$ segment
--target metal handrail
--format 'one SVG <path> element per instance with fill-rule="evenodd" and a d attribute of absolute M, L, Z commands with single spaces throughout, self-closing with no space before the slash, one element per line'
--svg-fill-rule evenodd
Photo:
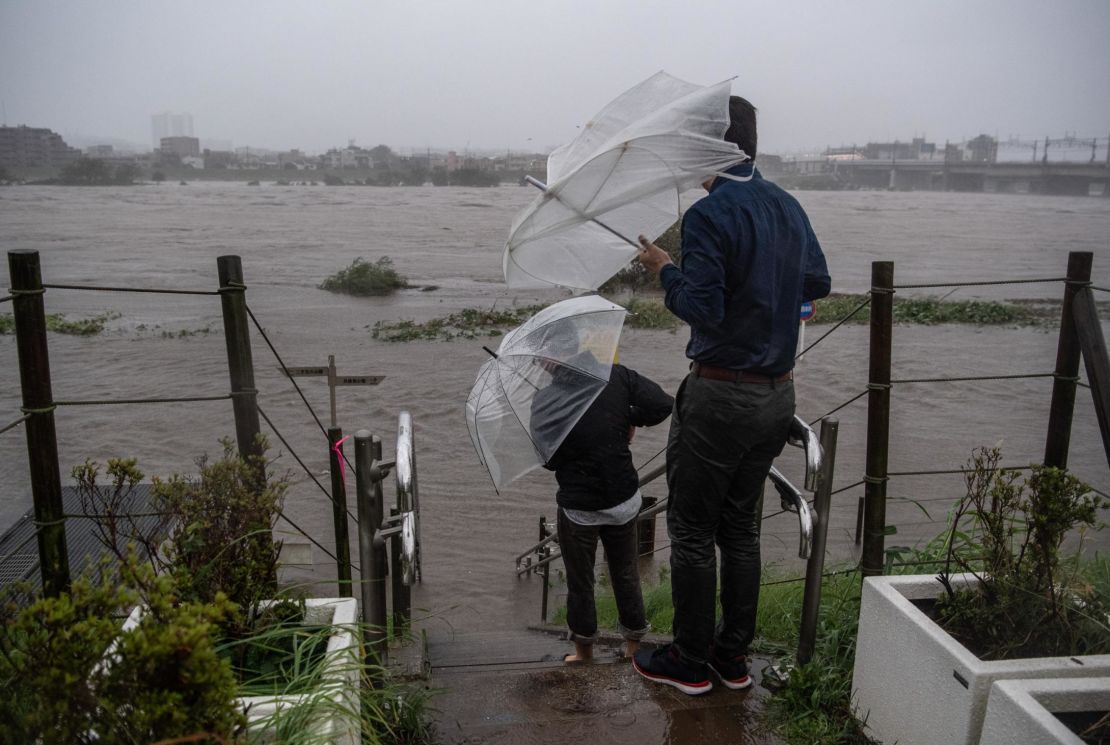
<path fill-rule="evenodd" d="M 397 433 L 395 466 L 397 501 L 402 520 L 400 525 L 402 578 L 405 585 L 411 585 L 414 580 L 419 580 L 421 571 L 420 563 L 419 499 L 418 494 L 412 419 L 409 411 L 402 411 L 399 416 Z"/>
<path fill-rule="evenodd" d="M 773 467 L 768 475 L 779 494 L 783 509 L 798 514 L 799 522 L 799 558 L 808 559 L 813 546 L 814 518 L 809 505 L 801 493 L 780 471 Z M 811 427 L 798 416 L 794 416 L 788 435 L 788 443 L 805 451 L 806 463 L 804 484 L 807 490 L 816 492 L 818 480 L 824 461 L 824 455 L 819 437 Z M 561 553 L 538 558 L 536 562 L 529 560 L 522 564 L 526 558 L 541 553 L 545 546 L 557 542 L 557 534 L 551 533 L 514 557 L 517 576 L 539 569 L 560 557 Z M 641 509 L 636 519 L 641 520 L 651 518 L 668 507 L 665 496 L 650 506 Z M 666 466 L 664 462 L 641 476 L 637 484 L 642 487 L 654 481 L 666 472 Z"/>

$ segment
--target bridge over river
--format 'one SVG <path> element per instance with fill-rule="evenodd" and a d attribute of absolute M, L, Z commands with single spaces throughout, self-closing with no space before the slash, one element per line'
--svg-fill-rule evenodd
<path fill-rule="evenodd" d="M 983 162 L 924 160 L 859 159 L 824 162 L 818 168 L 811 167 L 800 169 L 809 173 L 831 174 L 841 181 L 856 187 L 901 190 L 928 190 L 1069 195 L 1110 197 L 1110 163 L 1087 162 Z"/>

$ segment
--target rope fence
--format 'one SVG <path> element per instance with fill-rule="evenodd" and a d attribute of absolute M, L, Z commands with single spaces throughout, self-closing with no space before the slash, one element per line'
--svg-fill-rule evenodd
<path fill-rule="evenodd" d="M 796 355 L 796 360 L 813 348 L 857 314 L 864 308 L 868 306 L 871 301 L 869 297 L 861 302 L 856 308 L 851 311 L 824 334 Z"/>
<path fill-rule="evenodd" d="M 112 286 L 95 286 L 60 284 L 45 284 L 41 285 L 45 289 L 58 289 L 84 291 L 122 292 L 129 293 L 175 294 L 184 295 L 216 296 L 221 295 L 220 291 L 182 290 L 151 288 L 143 288 Z"/>
<path fill-rule="evenodd" d="M 914 284 L 897 284 L 892 287 L 896 290 L 903 289 L 920 289 L 954 287 L 992 286 L 1043 283 L 1052 283 L 1067 282 L 1067 277 L 1057 277 L 1055 278 L 1043 278 L 987 281 L 959 282 L 926 283 Z"/>
<path fill-rule="evenodd" d="M 319 481 L 304 462 L 293 449 L 261 407 L 257 407 L 259 413 L 274 432 L 274 433 L 309 477 L 333 504 L 337 504 L 335 499 L 330 493 Z M 357 528 L 358 523 L 357 518 L 352 514 L 349 509 L 346 510 L 348 515 L 354 522 Z"/>

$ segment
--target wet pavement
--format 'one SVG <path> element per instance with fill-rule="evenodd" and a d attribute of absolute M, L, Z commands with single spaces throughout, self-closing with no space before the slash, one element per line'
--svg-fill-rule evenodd
<path fill-rule="evenodd" d="M 777 745 L 783 741 L 769 732 L 760 715 L 770 693 L 761 685 L 768 659 L 753 659 L 754 686 L 744 691 L 731 691 L 718 684 L 710 693 L 695 697 L 640 678 L 627 660 L 618 657 L 617 648 L 598 644 L 594 663 L 564 664 L 561 656 L 573 650 L 569 641 L 535 631 L 506 632 L 493 632 L 428 638 L 427 654 L 431 672 L 426 684 L 435 692 L 432 701 L 436 726 L 436 742 L 442 745 L 464 745 L 610 743 L 691 745 L 709 742 L 747 743 L 753 745 Z"/>

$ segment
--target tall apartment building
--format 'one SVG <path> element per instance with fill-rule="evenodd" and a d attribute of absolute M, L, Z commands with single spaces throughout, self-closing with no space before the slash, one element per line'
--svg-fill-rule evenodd
<path fill-rule="evenodd" d="M 0 126 L 0 166 L 7 168 L 60 168 L 81 157 L 81 151 L 66 144 L 60 135 L 47 128 L 37 128 L 21 125 L 16 127 Z"/>
<path fill-rule="evenodd" d="M 181 113 L 163 112 L 163 113 L 151 115 L 152 139 L 152 148 L 160 147 L 161 139 L 169 137 L 190 137 L 194 135 L 192 114 L 186 113 Z"/>

